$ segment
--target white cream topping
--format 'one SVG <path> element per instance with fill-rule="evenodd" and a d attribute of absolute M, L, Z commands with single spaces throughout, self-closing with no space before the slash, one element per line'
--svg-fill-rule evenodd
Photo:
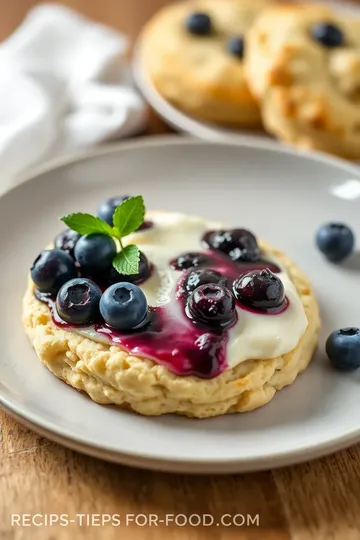
<path fill-rule="evenodd" d="M 154 265 L 154 270 L 151 276 L 141 287 L 147 298 L 149 306 L 158 306 L 167 304 L 175 293 L 176 284 L 181 276 L 181 272 L 172 270 L 169 265 L 169 261 L 186 252 L 201 250 L 201 238 L 206 231 L 213 229 L 220 229 L 224 226 L 217 222 L 210 222 L 201 218 L 172 213 L 156 213 L 150 216 L 154 224 L 152 228 L 135 233 L 126 238 L 126 244 L 136 243 Z M 272 315 L 253 313 L 237 307 L 238 321 L 229 331 L 229 338 L 227 346 L 227 366 L 231 368 L 248 359 L 267 359 L 276 357 L 289 352 L 297 346 L 307 327 L 308 321 L 302 304 L 294 286 L 287 274 L 283 271 L 277 275 L 284 284 L 285 292 L 289 302 L 288 308 L 280 314 Z M 78 332 L 96 341 L 108 343 L 107 338 L 86 327 Z M 273 260 L 280 268 L 282 267 L 277 261 Z"/>

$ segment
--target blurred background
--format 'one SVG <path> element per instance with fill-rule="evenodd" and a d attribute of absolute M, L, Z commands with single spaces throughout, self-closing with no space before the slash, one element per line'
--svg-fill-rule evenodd
<path fill-rule="evenodd" d="M 170 3 L 170 0 L 69 0 L 58 3 L 72 8 L 91 18 L 103 23 L 114 27 L 121 31 L 126 32 L 130 37 L 134 38 L 148 18 L 158 9 L 164 5 Z M 34 0 L 0 0 L 0 39 L 2 40 L 10 35 L 21 22 L 25 15 L 32 7 L 45 3 Z"/>

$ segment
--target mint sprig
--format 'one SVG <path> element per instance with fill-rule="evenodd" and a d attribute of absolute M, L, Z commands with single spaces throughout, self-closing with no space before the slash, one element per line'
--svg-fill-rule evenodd
<path fill-rule="evenodd" d="M 139 271 L 139 266 L 140 252 L 137 246 L 133 244 L 124 247 L 122 241 L 124 237 L 138 230 L 144 220 L 145 214 L 145 208 L 144 201 L 142 196 L 135 196 L 124 200 L 115 210 L 113 217 L 113 227 L 99 218 L 86 213 L 74 213 L 63 216 L 61 219 L 68 227 L 82 235 L 95 234 L 104 234 L 116 238 L 119 242 L 121 250 L 115 257 L 113 261 L 113 266 L 120 274 L 129 275 L 136 275 Z"/>
<path fill-rule="evenodd" d="M 82 235 L 95 234 L 105 234 L 110 236 L 114 236 L 114 232 L 112 227 L 110 225 L 99 218 L 85 213 L 74 213 L 62 217 L 61 220 L 70 228 Z"/>
<path fill-rule="evenodd" d="M 113 266 L 120 274 L 131 275 L 138 273 L 139 265 L 140 252 L 137 246 L 132 244 L 123 248 L 116 256 L 113 261 Z"/>

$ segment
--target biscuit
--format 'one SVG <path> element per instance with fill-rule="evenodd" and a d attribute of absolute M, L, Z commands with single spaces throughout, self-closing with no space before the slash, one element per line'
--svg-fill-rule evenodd
<path fill-rule="evenodd" d="M 255 22 L 248 35 L 245 68 L 247 79 L 252 91 L 259 99 L 263 121 L 267 130 L 285 141 L 307 149 L 316 149 L 353 159 L 360 159 L 360 20 L 351 20 L 334 13 L 326 5 L 276 5 L 264 11 Z M 325 45 L 319 39 L 314 37 L 314 27 L 320 23 L 333 24 L 332 33 L 343 35 L 341 43 L 332 43 Z"/>
<path fill-rule="evenodd" d="M 143 68 L 160 94 L 171 103 L 193 116 L 206 121 L 236 126 L 260 126 L 260 112 L 245 80 L 243 66 L 243 59 L 229 52 L 228 47 L 230 38 L 239 36 L 244 37 L 254 19 L 262 8 L 270 4 L 270 0 L 190 0 L 164 7 L 146 25 L 141 38 L 141 51 L 143 62 Z M 187 30 L 186 23 L 188 15 L 199 12 L 210 15 L 212 30 L 210 35 L 194 35 Z"/>
<path fill-rule="evenodd" d="M 275 257 L 284 268 L 294 284 L 304 308 L 308 321 L 306 330 L 295 349 L 279 357 L 268 359 L 249 359 L 211 379 L 203 379 L 193 376 L 178 376 L 151 360 L 131 355 L 117 346 L 95 342 L 78 334 L 54 325 L 48 306 L 37 299 L 34 294 L 34 285 L 30 279 L 23 303 L 23 321 L 26 332 L 39 358 L 57 377 L 78 390 L 86 393 L 96 402 L 102 404 L 114 404 L 144 415 L 158 415 L 170 413 L 202 418 L 230 413 L 250 411 L 268 403 L 281 388 L 292 383 L 298 375 L 308 366 L 317 345 L 320 322 L 317 303 L 308 279 L 287 256 L 260 241 L 260 247 L 265 257 Z"/>

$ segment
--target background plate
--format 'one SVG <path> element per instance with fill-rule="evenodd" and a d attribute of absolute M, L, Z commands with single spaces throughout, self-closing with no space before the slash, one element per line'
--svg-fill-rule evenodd
<path fill-rule="evenodd" d="M 239 142 L 248 141 L 250 137 L 256 145 L 264 141 L 268 144 L 279 145 L 285 145 L 285 143 L 278 141 L 260 129 L 256 130 L 229 128 L 216 124 L 199 120 L 187 114 L 174 106 L 161 96 L 150 80 L 145 71 L 142 64 L 141 49 L 141 40 L 140 38 L 134 48 L 133 61 L 133 73 L 135 81 L 142 94 L 152 107 L 170 126 L 179 131 L 210 142 Z M 351 1 L 343 0 L 334 0 L 326 2 L 336 10 L 347 16 L 360 16 L 360 7 Z M 313 0 L 313 2 L 323 3 L 323 0 Z M 301 3 L 301 0 L 293 0 L 294 3 Z"/>
<path fill-rule="evenodd" d="M 329 366 L 323 354 L 324 339 L 331 330 L 342 326 L 359 325 L 360 260 L 357 254 L 341 266 L 334 266 L 324 261 L 313 245 L 314 232 L 320 223 L 329 220 L 343 220 L 360 232 L 359 194 L 360 178 L 358 169 L 342 161 L 314 154 L 308 155 L 269 145 L 252 143 L 217 145 L 180 138 L 166 137 L 139 140 L 88 155 L 55 168 L 48 168 L 0 199 L 0 243 L 2 278 L 0 282 L 1 311 L 0 316 L 0 402 L 4 408 L 44 435 L 80 451 L 122 463 L 171 471 L 203 472 L 231 472 L 270 468 L 312 458 L 336 450 L 360 439 L 360 418 L 358 414 L 360 372 L 350 375 L 336 373 Z M 171 416 L 147 418 L 111 407 L 100 406 L 55 378 L 37 359 L 21 329 L 21 302 L 29 266 L 37 254 L 62 227 L 57 217 L 72 211 L 94 211 L 101 200 L 108 196 L 129 192 L 143 194 L 149 208 L 188 212 L 249 228 L 289 254 L 311 276 L 322 310 L 323 328 L 318 356 L 307 371 L 291 386 L 278 393 L 272 403 L 252 413 L 200 420 Z"/>

